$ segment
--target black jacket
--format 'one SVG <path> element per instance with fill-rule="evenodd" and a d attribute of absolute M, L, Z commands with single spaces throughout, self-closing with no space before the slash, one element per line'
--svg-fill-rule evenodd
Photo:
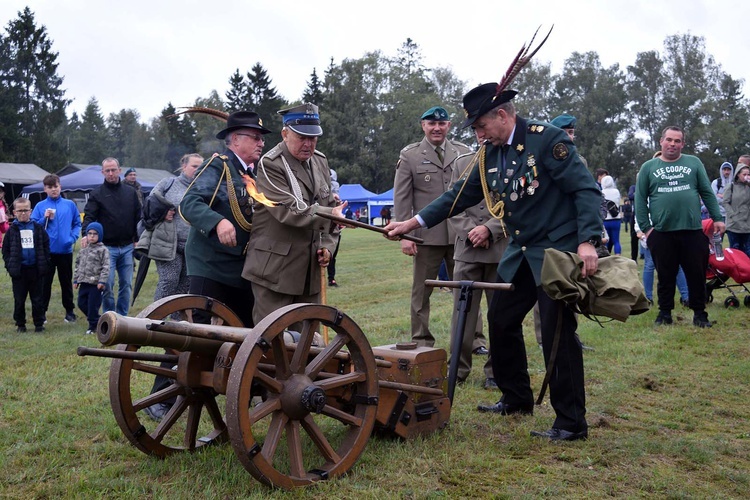
<path fill-rule="evenodd" d="M 82 225 L 82 237 L 85 237 L 87 228 L 90 223 L 95 221 L 102 224 L 104 231 L 104 237 L 103 242 L 105 246 L 124 246 L 134 243 L 137 239 L 137 225 L 141 215 L 141 205 L 135 190 L 121 181 L 116 184 L 105 183 L 90 192 L 88 201 L 84 209 L 84 219 Z"/>
<path fill-rule="evenodd" d="M 11 224 L 9 229 L 5 235 L 2 248 L 2 255 L 5 262 L 5 267 L 12 279 L 21 277 L 22 261 L 22 253 L 20 227 L 16 224 Z M 37 268 L 39 276 L 49 273 L 50 251 L 49 236 L 42 226 L 34 221 L 34 247 L 37 259 Z"/>

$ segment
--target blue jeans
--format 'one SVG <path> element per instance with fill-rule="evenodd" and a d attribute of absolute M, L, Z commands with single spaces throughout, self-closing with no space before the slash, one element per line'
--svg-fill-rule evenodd
<path fill-rule="evenodd" d="M 730 248 L 741 250 L 750 257 L 750 233 L 738 233 L 731 231 L 725 231 L 728 237 Z"/>
<path fill-rule="evenodd" d="M 649 249 L 639 244 L 644 260 L 643 281 L 646 297 L 653 302 L 653 287 L 655 270 L 655 266 Z M 676 286 L 682 299 L 686 301 L 688 300 L 688 291 L 686 279 L 682 269 L 680 266 L 676 278 Z"/>
<path fill-rule="evenodd" d="M 119 314 L 124 316 L 128 315 L 130 304 L 134 266 L 133 255 L 133 250 L 134 244 L 120 247 L 108 246 L 110 258 L 110 272 L 108 281 L 103 296 L 102 306 L 104 312 L 111 311 L 115 311 Z M 118 286 L 117 304 L 115 308 L 114 291 L 115 271 L 119 277 Z"/>

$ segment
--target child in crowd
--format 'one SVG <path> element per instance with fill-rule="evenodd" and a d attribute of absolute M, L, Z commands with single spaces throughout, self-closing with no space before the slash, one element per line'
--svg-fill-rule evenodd
<path fill-rule="evenodd" d="M 13 209 L 16 219 L 10 226 L 3 241 L 2 254 L 6 268 L 12 280 L 12 289 L 14 297 L 14 310 L 13 317 L 17 327 L 17 331 L 23 333 L 27 331 L 25 306 L 26 298 L 30 296 L 32 317 L 36 332 L 44 332 L 45 315 L 43 296 L 43 286 L 44 278 L 49 271 L 50 255 L 49 238 L 43 226 L 31 220 L 31 204 L 29 200 L 24 198 L 17 198 L 13 204 Z"/>
<path fill-rule="evenodd" d="M 87 334 L 94 334 L 100 317 L 99 311 L 102 301 L 102 295 L 109 277 L 110 267 L 109 250 L 101 243 L 103 236 L 103 226 L 97 222 L 92 222 L 87 226 L 86 235 L 88 245 L 81 249 L 76 259 L 73 284 L 78 291 L 78 307 L 87 316 L 88 324 Z"/>

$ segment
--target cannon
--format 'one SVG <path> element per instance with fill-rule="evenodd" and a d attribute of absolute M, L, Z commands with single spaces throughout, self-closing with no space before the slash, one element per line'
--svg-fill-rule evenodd
<path fill-rule="evenodd" d="M 129 441 L 142 452 L 164 459 L 169 455 L 229 441 L 244 468 L 260 482 L 273 487 L 290 489 L 342 475 L 352 468 L 373 432 L 405 439 L 443 429 L 449 422 L 451 403 L 447 395 L 447 352 L 406 343 L 372 348 L 362 330 L 350 317 L 334 307 L 314 304 L 295 304 L 279 309 L 252 328 L 244 328 L 236 314 L 221 302 L 199 295 L 175 295 L 153 303 L 134 318 L 110 312 L 103 314 L 96 333 L 100 342 L 115 349 L 78 347 L 78 355 L 113 357 L 109 377 L 110 401 L 117 423 Z M 153 404 L 174 401 L 168 414 L 157 424 L 142 411 Z M 323 326 L 333 333 L 327 345 L 314 345 Z M 167 378 L 172 383 L 152 393 L 156 375 Z M 210 319 L 208 324 L 192 322 L 198 314 Z M 296 342 L 289 342 L 289 332 L 295 332 Z"/>

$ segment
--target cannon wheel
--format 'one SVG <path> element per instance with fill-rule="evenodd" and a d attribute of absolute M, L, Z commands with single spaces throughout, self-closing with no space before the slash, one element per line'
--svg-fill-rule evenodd
<path fill-rule="evenodd" d="M 226 426 L 216 392 L 207 388 L 189 388 L 176 384 L 150 394 L 155 375 L 161 375 L 169 379 L 175 379 L 175 371 L 156 362 L 147 362 L 122 359 L 114 359 L 110 369 L 110 400 L 114 415 L 121 429 L 132 444 L 145 453 L 163 458 L 170 454 L 182 451 L 190 451 L 205 445 L 227 441 Z M 138 314 L 138 318 L 166 319 L 176 314 L 191 322 L 194 309 L 210 314 L 212 323 L 233 326 L 244 326 L 238 316 L 222 303 L 204 296 L 187 294 L 166 297 L 152 304 Z M 153 404 L 177 397 L 171 411 L 158 424 L 140 411 Z M 117 345 L 118 350 L 138 351 L 139 345 Z M 207 432 L 205 436 L 198 436 L 201 431 Z M 207 415 L 200 417 L 205 407 Z M 176 350 L 169 354 L 180 354 Z"/>
<path fill-rule="evenodd" d="M 256 479 L 268 485 L 289 489 L 346 473 L 360 456 L 371 434 L 375 422 L 379 389 L 374 355 L 364 334 L 354 321 L 333 307 L 313 304 L 294 304 L 277 310 L 258 324 L 240 347 L 230 373 L 227 388 L 227 423 L 231 443 L 241 463 Z M 315 332 L 320 331 L 321 322 L 336 334 L 322 350 L 311 347 Z M 301 336 L 295 348 L 286 348 L 283 335 L 286 329 L 298 331 Z M 266 392 L 264 400 L 256 405 L 252 405 L 251 390 L 259 384 Z"/>

